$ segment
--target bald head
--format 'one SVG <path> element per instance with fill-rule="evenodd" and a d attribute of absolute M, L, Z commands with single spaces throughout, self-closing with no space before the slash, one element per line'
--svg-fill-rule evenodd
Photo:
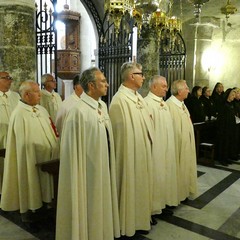
<path fill-rule="evenodd" d="M 165 77 L 158 75 L 156 75 L 152 77 L 149 82 L 149 88 L 152 93 L 159 97 L 165 97 L 168 90 L 167 82 Z"/>
<path fill-rule="evenodd" d="M 34 106 L 38 104 L 39 104 L 41 95 L 39 87 L 37 83 L 33 81 L 29 80 L 30 81 L 26 81 L 22 82 L 21 87 L 20 85 L 19 91 L 21 98 L 23 102 L 29 105 Z"/>

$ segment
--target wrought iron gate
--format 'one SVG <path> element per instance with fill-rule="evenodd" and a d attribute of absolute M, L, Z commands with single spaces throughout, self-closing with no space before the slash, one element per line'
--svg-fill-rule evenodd
<path fill-rule="evenodd" d="M 37 80 L 40 84 L 41 75 L 45 73 L 49 73 L 53 74 L 57 77 L 57 63 L 56 59 L 57 53 L 57 32 L 54 25 L 55 25 L 56 13 L 55 8 L 58 0 L 35 0 L 36 8 L 36 53 L 37 61 L 36 59 L 37 65 Z"/>
<path fill-rule="evenodd" d="M 109 82 L 109 87 L 108 96 L 103 100 L 110 104 L 111 99 L 118 89 L 121 83 L 120 71 L 121 65 L 125 62 L 132 60 L 132 38 L 133 34 L 132 30 L 129 33 L 125 30 L 123 25 L 121 25 L 120 30 L 118 35 L 115 33 L 113 24 L 106 20 L 107 16 L 105 14 L 102 30 L 99 37 L 99 67 L 104 73 Z M 129 25 L 130 23 L 131 28 L 132 29 L 132 24 L 130 19 Z"/>
<path fill-rule="evenodd" d="M 159 53 L 159 67 L 160 75 L 166 77 L 168 84 L 168 86 L 171 86 L 171 83 L 175 80 L 181 79 L 185 79 L 185 74 L 186 54 L 186 50 L 185 43 L 180 33 L 175 34 L 175 38 L 172 42 L 167 39 L 161 42 Z"/>

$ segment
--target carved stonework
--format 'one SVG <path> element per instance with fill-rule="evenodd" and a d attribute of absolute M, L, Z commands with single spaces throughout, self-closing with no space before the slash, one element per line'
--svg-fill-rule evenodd
<path fill-rule="evenodd" d="M 57 58 L 58 76 L 63 79 L 72 79 L 75 75 L 80 73 L 80 19 L 80 15 L 78 12 L 74 12 L 66 8 L 61 12 L 59 13 L 57 19 L 61 21 L 65 24 L 65 48 L 67 49 L 59 50 L 57 52 Z"/>

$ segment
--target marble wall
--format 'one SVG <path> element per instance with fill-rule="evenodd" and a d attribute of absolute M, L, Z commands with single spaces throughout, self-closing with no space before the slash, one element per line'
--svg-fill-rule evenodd
<path fill-rule="evenodd" d="M 12 86 L 14 90 L 17 90 L 20 82 L 28 79 L 35 80 L 36 72 L 35 74 L 36 66 L 35 43 L 35 28 L 34 30 L 35 22 L 34 18 L 35 10 L 34 0 L 27 0 L 7 1 L 4 0 L 0 2 L 0 71 L 8 71 L 14 79 Z"/>
<path fill-rule="evenodd" d="M 144 30 L 143 28 L 142 33 L 142 38 L 138 40 L 137 55 L 137 62 L 141 63 L 143 68 L 142 70 L 144 74 L 145 78 L 144 84 L 140 90 L 140 92 L 142 96 L 146 96 L 149 90 L 148 83 L 151 77 L 155 75 L 159 74 L 159 55 L 157 42 L 156 37 L 156 35 L 152 30 L 148 29 Z"/>

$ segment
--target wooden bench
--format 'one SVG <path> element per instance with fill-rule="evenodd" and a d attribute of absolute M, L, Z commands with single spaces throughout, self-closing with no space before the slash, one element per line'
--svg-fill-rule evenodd
<path fill-rule="evenodd" d="M 54 195 L 53 206 L 56 210 L 57 202 L 58 185 L 59 169 L 60 161 L 59 159 L 56 159 L 52 160 L 36 164 L 36 166 L 40 167 L 40 168 L 42 171 L 47 172 L 53 176 L 54 186 Z"/>
<path fill-rule="evenodd" d="M 199 151 L 198 162 L 199 163 L 203 165 L 212 166 L 214 166 L 215 162 L 214 158 L 215 154 L 215 145 L 212 143 L 200 143 L 200 147 Z"/>
<path fill-rule="evenodd" d="M 216 138 L 215 140 L 216 130 L 216 121 L 206 121 L 208 122 L 195 123 L 193 124 L 194 128 L 195 137 L 196 151 L 197 163 L 200 164 L 210 166 L 214 166 L 215 150 L 215 146 Z"/>

